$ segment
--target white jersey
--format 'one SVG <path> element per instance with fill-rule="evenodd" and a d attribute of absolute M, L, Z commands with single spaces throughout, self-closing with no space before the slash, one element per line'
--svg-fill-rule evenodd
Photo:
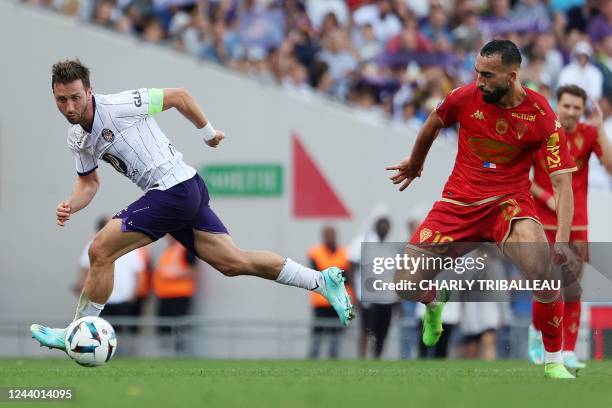
<path fill-rule="evenodd" d="M 67 143 L 76 160 L 76 168 L 79 175 L 86 175 L 95 170 L 99 159 L 106 161 L 119 172 L 127 177 L 145 191 L 152 189 L 164 190 L 193 177 L 196 173 L 195 169 L 184 163 L 182 154 L 178 152 L 157 124 L 152 114 L 162 109 L 154 109 L 149 99 L 152 93 L 160 94 L 161 90 L 142 89 L 130 90 L 112 95 L 93 95 L 94 117 L 91 132 L 87 132 L 79 124 L 69 127 Z M 158 106 L 162 102 L 157 101 Z"/>

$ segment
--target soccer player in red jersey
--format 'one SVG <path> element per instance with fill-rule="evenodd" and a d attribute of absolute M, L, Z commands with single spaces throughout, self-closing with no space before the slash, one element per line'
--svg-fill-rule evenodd
<path fill-rule="evenodd" d="M 565 131 L 568 149 L 577 166 L 577 171 L 573 173 L 572 182 L 574 198 L 574 214 L 570 234 L 570 247 L 581 261 L 586 261 L 588 256 L 588 218 L 587 199 L 589 160 L 592 153 L 597 155 L 608 172 L 612 175 L 612 153 L 604 131 L 601 111 L 595 101 L 593 102 L 594 116 L 597 126 L 593 126 L 580 122 L 587 99 L 586 91 L 575 85 L 564 85 L 557 90 L 557 109 L 560 123 Z M 580 281 L 584 267 L 583 262 L 578 262 L 576 270 L 565 270 L 563 292 L 564 298 L 563 321 L 563 351 L 564 363 L 568 368 L 577 369 L 585 367 L 584 363 L 577 360 L 574 352 L 579 328 L 581 309 L 580 297 L 581 293 Z M 548 176 L 546 158 L 541 151 L 536 154 L 531 192 L 535 198 L 536 209 L 549 242 L 554 243 L 557 235 L 557 221 L 552 185 Z M 543 359 L 541 342 L 535 318 L 529 333 L 529 356 L 534 363 L 541 364 Z"/>
<path fill-rule="evenodd" d="M 407 255 L 418 257 L 431 252 L 423 250 L 423 246 L 453 242 L 495 242 L 529 279 L 548 279 L 552 277 L 547 239 L 536 212 L 533 198 L 530 193 L 529 173 L 537 150 L 544 153 L 555 196 L 558 226 L 554 251 L 562 263 L 570 262 L 574 256 L 568 246 L 573 209 L 571 174 L 576 168 L 567 149 L 564 132 L 544 96 L 521 86 L 518 73 L 522 58 L 515 44 L 507 40 L 492 40 L 481 49 L 475 63 L 477 81 L 453 90 L 426 121 L 420 131 L 410 156 L 398 164 L 387 168 L 397 172 L 389 178 L 403 190 L 416 178 L 420 177 L 427 154 L 440 129 L 459 123 L 458 151 L 454 168 L 444 188 L 441 200 L 436 203 L 406 247 Z M 562 304 L 559 290 L 542 290 L 534 293 L 534 312 L 542 330 L 545 352 L 545 376 L 551 378 L 575 378 L 563 365 L 561 349 L 562 336 L 561 329 Z M 442 330 L 441 313 L 448 296 L 447 291 L 415 290 L 399 293 L 402 297 L 428 305 L 423 320 L 423 342 L 429 347 L 438 341 Z M 417 282 L 434 277 L 438 271 L 425 270 L 413 271 L 397 270 L 396 280 Z M 520 245 L 520 243 L 540 243 L 540 245 Z"/>

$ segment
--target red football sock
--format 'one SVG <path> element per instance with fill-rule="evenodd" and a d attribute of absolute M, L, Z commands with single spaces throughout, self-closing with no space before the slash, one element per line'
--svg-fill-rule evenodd
<path fill-rule="evenodd" d="M 580 324 L 581 306 L 581 302 L 564 302 L 563 321 L 563 351 L 574 351 L 577 339 Z"/>
<path fill-rule="evenodd" d="M 541 331 L 545 350 L 548 352 L 556 352 L 561 351 L 563 340 L 563 328 L 562 324 L 563 314 L 563 301 L 555 301 L 548 303 L 543 303 L 537 300 L 534 300 L 533 305 L 533 312 L 534 326 Z"/>

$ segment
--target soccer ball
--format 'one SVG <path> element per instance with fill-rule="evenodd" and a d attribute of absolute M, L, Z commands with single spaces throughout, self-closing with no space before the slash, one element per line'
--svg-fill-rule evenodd
<path fill-rule="evenodd" d="M 82 366 L 91 367 L 99 366 L 104 364 L 110 360 L 116 351 L 117 343 L 116 335 L 112 326 L 105 320 L 98 317 L 86 316 L 71 323 L 66 330 L 65 344 L 67 353 L 71 359 Z"/>

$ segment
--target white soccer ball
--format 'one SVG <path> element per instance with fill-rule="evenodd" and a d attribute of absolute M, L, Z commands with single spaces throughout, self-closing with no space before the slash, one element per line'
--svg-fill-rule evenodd
<path fill-rule="evenodd" d="M 108 362 L 112 357 L 116 351 L 117 343 L 116 335 L 112 326 L 104 319 L 97 317 L 88 316 L 79 319 L 71 323 L 67 328 L 65 340 L 66 350 L 71 359 L 83 366 L 90 367 L 99 366 Z"/>

